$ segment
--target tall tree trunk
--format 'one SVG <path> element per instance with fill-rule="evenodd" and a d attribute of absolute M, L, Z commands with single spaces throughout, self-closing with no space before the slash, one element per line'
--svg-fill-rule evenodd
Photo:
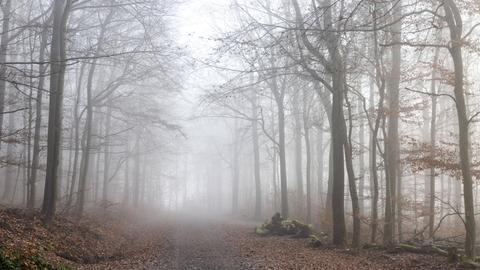
<path fill-rule="evenodd" d="M 240 159 L 239 157 L 240 153 L 240 140 L 238 122 L 237 117 L 234 121 L 234 133 L 233 140 L 232 163 L 232 214 L 237 214 L 238 212 L 239 191 L 240 171 L 239 167 Z"/>
<path fill-rule="evenodd" d="M 285 135 L 285 118 L 284 111 L 283 98 L 281 102 L 277 102 L 278 110 L 279 139 L 279 148 L 280 170 L 280 174 L 281 206 L 281 213 L 283 217 L 289 217 L 288 200 L 287 181 L 286 162 L 286 158 Z"/>
<path fill-rule="evenodd" d="M 132 179 L 133 183 L 133 203 L 134 207 L 138 207 L 139 205 L 140 185 L 140 159 L 141 147 L 140 142 L 141 142 L 140 138 L 140 134 L 136 133 L 135 155 L 134 174 L 134 178 Z"/>
<path fill-rule="evenodd" d="M 293 103 L 294 125 L 294 141 L 295 149 L 294 147 L 295 167 L 295 178 L 297 191 L 296 202 L 296 207 L 297 215 L 303 214 L 304 210 L 304 195 L 302 167 L 302 134 L 301 113 L 299 99 L 299 91 L 295 90 L 295 92 L 293 95 Z"/>
<path fill-rule="evenodd" d="M 32 142 L 33 118 L 33 99 L 34 83 L 33 79 L 34 75 L 34 66 L 30 64 L 29 74 L 30 78 L 29 81 L 30 85 L 29 89 L 29 93 L 26 104 L 29 110 L 24 113 L 24 124 L 27 128 L 27 134 L 26 143 L 23 148 L 24 156 L 25 156 L 24 161 L 25 165 L 22 171 L 23 175 L 22 196 L 22 205 L 26 205 L 28 210 L 27 196 L 28 197 L 30 193 L 31 170 L 32 160 Z M 32 49 L 29 54 L 32 62 L 34 58 L 34 52 Z M 36 45 L 36 36 L 31 43 Z M 24 47 L 24 53 L 29 53 L 25 51 L 28 48 Z"/>
<path fill-rule="evenodd" d="M 110 137 L 111 129 L 112 105 L 110 100 L 107 104 L 107 108 L 105 128 L 105 133 L 104 160 L 104 167 L 103 188 L 103 192 L 102 196 L 103 204 L 106 207 L 108 203 L 108 196 L 109 191 L 108 187 L 109 185 L 110 171 Z"/>
<path fill-rule="evenodd" d="M 272 149 L 272 175 L 273 196 L 273 207 L 274 211 L 278 212 L 278 166 L 277 153 L 277 149 L 275 145 L 274 145 Z"/>
<path fill-rule="evenodd" d="M 388 127 L 386 142 L 386 187 L 385 210 L 384 237 L 383 241 L 385 245 L 392 245 L 394 241 L 395 223 L 395 213 L 397 202 L 396 182 L 401 180 L 397 179 L 399 168 L 399 137 L 398 133 L 399 99 L 399 88 L 401 73 L 401 46 L 400 44 L 402 36 L 401 30 L 402 24 L 402 2 L 398 0 L 395 4 L 392 11 L 394 24 L 392 26 L 392 43 L 396 44 L 391 47 L 392 59 L 392 65 L 387 86 L 388 92 L 388 105 L 389 109 L 388 116 Z"/>
<path fill-rule="evenodd" d="M 360 214 L 362 217 L 365 213 L 365 201 L 364 203 L 365 195 L 365 158 L 364 150 L 365 146 L 365 124 L 363 116 L 361 116 L 363 112 L 362 109 L 363 104 L 361 100 L 359 100 L 358 107 L 358 114 L 360 118 L 359 131 L 360 156 L 359 157 L 359 185 L 358 190 L 359 204 Z"/>
<path fill-rule="evenodd" d="M 463 179 L 463 183 L 465 214 L 465 224 L 466 234 L 465 249 L 467 257 L 471 258 L 475 258 L 475 230 L 475 215 L 473 202 L 472 179 L 470 168 L 471 162 L 469 151 L 469 121 L 467 115 L 467 110 L 465 101 L 464 84 L 464 72 L 462 51 L 463 41 L 462 33 L 463 31 L 463 25 L 462 18 L 457 6 L 453 0 L 445 0 L 443 7 L 445 11 L 445 18 L 450 31 L 451 45 L 449 49 L 454 65 L 455 80 L 454 91 L 455 100 L 459 129 L 459 145 L 460 163 Z"/>
<path fill-rule="evenodd" d="M 304 88 L 303 95 L 303 114 L 304 134 L 306 153 L 306 167 L 305 165 L 306 171 L 306 202 L 307 208 L 306 221 L 308 224 L 312 223 L 312 203 L 311 194 L 312 190 L 311 185 L 311 154 L 310 131 L 310 125 L 309 120 L 310 108 L 309 99 L 310 97 Z"/>
<path fill-rule="evenodd" d="M 333 187 L 333 178 L 334 180 L 333 171 L 334 173 L 333 166 L 333 148 L 332 139 L 330 138 L 329 148 L 328 157 L 328 171 L 327 186 L 327 190 L 325 208 L 325 217 L 323 218 L 325 221 L 323 226 L 324 230 L 330 233 L 332 232 L 332 228 L 333 220 L 332 221 L 333 213 L 332 199 Z M 330 136 L 331 138 L 331 130 L 330 132 Z"/>
<path fill-rule="evenodd" d="M 75 210 L 77 217 L 81 217 L 83 213 L 85 202 L 87 182 L 87 178 L 89 173 L 89 167 L 91 163 L 90 159 L 91 157 L 90 151 L 92 147 L 92 139 L 93 117 L 93 96 L 92 91 L 93 83 L 93 79 L 96 63 L 96 59 L 92 64 L 91 64 L 87 80 L 87 98 L 86 119 L 85 126 L 83 131 L 82 140 L 82 155 L 80 167 L 79 182 L 77 194 L 76 210 Z"/>
<path fill-rule="evenodd" d="M 323 118 L 320 122 L 318 130 L 317 141 L 318 144 L 317 149 L 317 161 L 318 163 L 317 168 L 317 178 L 318 176 L 317 182 L 317 186 L 318 204 L 322 210 L 325 207 L 324 202 L 324 194 L 323 196 L 324 190 L 323 184 L 324 170 L 324 145 L 323 124 Z"/>
<path fill-rule="evenodd" d="M 128 205 L 130 201 L 130 153 L 130 149 L 128 137 L 129 138 L 128 134 L 127 133 L 127 139 L 125 145 L 126 149 L 125 166 L 124 178 L 123 201 L 125 205 Z"/>
<path fill-rule="evenodd" d="M 82 140 L 82 155 L 80 165 L 79 183 L 78 186 L 76 206 L 75 214 L 79 217 L 82 216 L 84 208 L 85 202 L 86 190 L 87 182 L 87 178 L 89 170 L 90 160 L 90 151 L 92 143 L 92 133 L 93 111 L 91 83 L 91 78 L 93 75 L 92 70 L 94 69 L 92 64 L 88 77 L 87 94 L 87 112 L 85 126 L 83 131 Z"/>
<path fill-rule="evenodd" d="M 100 187 L 100 183 L 104 181 L 101 178 L 101 151 L 102 145 L 100 139 L 104 134 L 102 134 L 103 130 L 104 122 L 104 115 L 101 111 L 94 115 L 93 123 L 94 123 L 92 134 L 93 138 L 92 143 L 92 147 L 95 151 L 90 154 L 94 156 L 91 160 L 92 164 L 90 171 L 92 175 L 91 179 L 93 179 L 91 188 L 93 192 L 93 200 L 96 204 L 99 199 Z M 102 108 L 97 108 L 100 110 Z"/>
<path fill-rule="evenodd" d="M 255 193 L 255 212 L 254 216 L 256 220 L 260 219 L 262 215 L 262 195 L 260 173 L 260 149 L 259 145 L 258 122 L 258 97 L 255 89 L 252 93 L 252 139 L 253 143 L 254 163 L 254 171 Z"/>
<path fill-rule="evenodd" d="M 344 171 L 345 167 L 344 154 L 344 147 L 345 121 L 343 111 L 343 97 L 344 93 L 343 88 L 343 74 L 334 73 L 333 81 L 334 89 L 332 104 L 332 127 L 331 132 L 332 144 L 333 174 L 332 200 L 333 230 L 333 243 L 340 246 L 346 245 L 346 230 L 344 209 L 345 183 Z M 341 68 L 335 68 L 335 70 L 341 70 Z"/>
<path fill-rule="evenodd" d="M 65 199 L 66 197 L 65 203 L 69 202 L 68 201 L 69 192 L 71 183 L 70 178 L 72 171 L 73 160 L 74 152 L 73 147 L 75 143 L 74 140 L 75 136 L 75 132 L 73 127 L 74 123 L 72 121 L 72 125 L 70 127 L 70 134 L 68 144 L 69 142 L 68 150 L 69 154 L 68 155 L 68 160 L 67 171 L 65 175 L 66 184 L 65 189 Z"/>
<path fill-rule="evenodd" d="M 16 159 L 14 151 L 14 147 L 13 143 L 7 143 L 7 147 L 6 162 L 7 162 L 5 178 L 5 183 L 2 197 L 5 202 L 9 203 L 13 203 L 15 190 L 16 190 L 16 184 L 14 176 L 15 174 L 15 169 L 18 165 L 18 161 Z M 8 124 L 7 131 L 10 136 L 15 136 L 15 118 L 13 112 L 8 115 Z M 8 103 L 10 103 L 8 110 L 13 111 L 15 108 L 13 103 L 16 98 L 15 93 L 15 89 L 9 87 L 8 94 Z"/>
<path fill-rule="evenodd" d="M 81 93 L 83 77 L 86 64 L 83 62 L 80 68 L 80 72 L 79 76 L 77 80 L 76 93 L 74 109 L 74 128 L 73 126 L 74 132 L 74 153 L 72 169 L 72 173 L 69 193 L 68 194 L 67 204 L 66 205 L 69 212 L 73 202 L 74 193 L 76 185 L 78 168 L 78 162 L 80 150 L 80 119 L 79 110 L 81 98 Z M 83 168 L 80 166 L 80 170 Z"/>
<path fill-rule="evenodd" d="M 331 127 L 333 170 L 332 204 L 333 226 L 333 243 L 337 245 L 342 246 L 346 244 L 346 230 L 344 206 L 345 188 L 345 173 L 344 146 L 346 130 L 345 129 L 345 119 L 343 110 L 345 90 L 346 83 L 345 78 L 345 71 L 343 63 L 343 59 L 340 50 L 339 34 L 333 28 L 332 9 L 328 8 L 324 15 L 324 23 L 329 31 L 326 38 L 327 48 L 328 49 L 331 63 L 327 68 L 332 80 L 332 114 Z M 325 3 L 327 6 L 331 5 L 331 0 L 326 0 Z"/>
<path fill-rule="evenodd" d="M 49 109 L 47 163 L 44 197 L 42 209 L 42 213 L 45 217 L 45 223 L 50 224 L 53 220 L 56 208 L 58 167 L 60 160 L 60 149 L 62 124 L 64 79 L 66 66 L 65 60 L 66 58 L 66 42 L 67 24 L 70 8 L 70 0 L 55 0 L 53 12 L 53 32 L 51 48 L 50 99 Z"/>
<path fill-rule="evenodd" d="M 64 166 L 64 162 L 63 155 L 64 157 L 64 152 L 62 148 L 60 148 L 59 159 L 58 169 L 57 176 L 58 180 L 57 183 L 57 191 L 58 189 L 57 196 L 57 201 L 59 201 L 61 199 L 62 195 L 62 187 L 63 183 L 62 182 L 64 174 L 63 168 Z M 62 140 L 61 145 L 63 142 Z"/>
<path fill-rule="evenodd" d="M 433 61 L 433 65 L 431 79 L 431 98 L 432 106 L 430 128 L 430 143 L 431 147 L 430 151 L 430 157 L 433 161 L 435 159 L 436 145 L 436 131 L 437 111 L 436 82 L 437 72 L 437 68 L 440 50 L 440 49 L 436 47 Z M 429 192 L 430 190 L 429 199 L 429 221 L 428 225 L 429 229 L 429 237 L 433 238 L 434 231 L 435 209 L 435 168 L 433 165 L 430 169 L 430 180 L 429 178 L 430 185 Z M 440 30 L 437 35 L 437 40 L 440 40 L 441 37 Z M 443 191 L 443 183 L 442 185 L 442 193 Z"/>
<path fill-rule="evenodd" d="M 379 188 L 377 166 L 377 145 L 376 147 L 378 132 L 378 122 L 379 118 L 377 115 L 377 121 L 376 121 L 374 130 L 371 132 L 370 145 L 370 171 L 372 200 L 371 205 L 372 203 L 371 210 L 371 237 L 370 242 L 375 243 L 376 239 L 378 224 L 378 210 Z"/>
<path fill-rule="evenodd" d="M 344 151 L 349 184 L 349 188 L 352 204 L 353 226 L 352 242 L 352 246 L 356 249 L 360 247 L 360 215 L 359 200 L 355 181 L 356 181 L 353 164 L 352 141 L 353 117 L 351 105 L 346 92 L 345 97 L 349 115 L 349 121 L 348 132 L 344 118 L 344 136 Z"/>
<path fill-rule="evenodd" d="M 277 77 L 278 75 L 276 70 L 275 63 L 276 59 L 275 58 L 276 55 L 273 52 L 269 60 L 270 64 L 269 68 L 273 71 L 269 75 L 272 79 L 269 85 L 271 86 L 270 89 L 274 97 L 278 112 L 277 114 L 278 124 L 278 142 L 276 142 L 279 151 L 280 177 L 280 185 L 281 215 L 288 218 L 289 214 L 287 180 L 286 157 L 286 146 L 285 123 L 285 83 L 285 79 L 279 88 Z M 269 12 L 268 19 L 270 24 L 273 23 L 272 13 Z M 270 1 L 266 1 L 266 8 L 270 11 Z"/>
<path fill-rule="evenodd" d="M 298 27 L 303 31 L 301 35 L 303 43 L 312 54 L 314 54 L 323 65 L 331 79 L 331 84 L 322 79 L 315 71 L 310 68 L 306 68 L 312 76 L 329 88 L 332 93 L 331 126 L 333 173 L 332 200 L 333 234 L 333 244 L 341 246 L 346 245 L 346 231 L 344 207 L 345 176 L 344 147 L 345 121 L 343 109 L 343 104 L 346 84 L 345 77 L 345 69 L 341 52 L 340 33 L 335 29 L 332 17 L 332 8 L 326 8 L 322 15 L 325 28 L 325 41 L 328 53 L 328 61 L 309 40 L 304 27 L 303 17 L 297 0 L 291 0 L 295 10 Z M 332 4 L 330 0 L 325 0 L 324 5 L 330 7 Z"/>
<path fill-rule="evenodd" d="M 23 152 L 25 157 L 24 160 L 25 166 L 23 166 L 22 175 L 23 173 L 22 200 L 22 205 L 24 205 L 28 208 L 27 197 L 30 193 L 29 187 L 30 187 L 31 176 L 30 171 L 31 173 L 32 155 L 32 132 L 34 121 L 33 112 L 33 79 L 30 79 L 30 83 L 32 86 L 29 87 L 29 92 L 27 104 L 28 110 L 24 115 L 24 125 L 28 128 L 26 136 L 27 141 L 23 148 Z M 30 76 L 33 77 L 34 71 L 33 66 L 31 66 L 30 71 Z M 33 59 L 33 52 L 31 55 L 31 59 Z"/>
<path fill-rule="evenodd" d="M 324 211 L 323 217 L 320 223 L 322 230 L 327 232 L 331 230 L 332 204 L 333 177 L 333 167 L 332 142 L 331 139 L 328 145 L 329 149 L 328 156 L 328 169 L 327 186 L 327 190 L 322 207 L 321 207 Z M 332 122 L 332 108 L 331 95 L 325 91 L 325 88 L 322 88 L 318 82 L 315 85 L 315 89 L 320 102 L 323 106 L 324 111 L 326 116 L 323 116 L 321 122 L 319 129 L 320 134 L 322 143 L 321 142 L 323 148 L 323 139 L 324 118 L 326 117 L 331 130 Z M 319 161 L 323 165 L 318 165 L 322 168 L 322 172 L 324 168 L 323 164 L 324 154 L 324 150 L 318 150 L 321 151 L 321 155 L 319 155 Z M 319 190 L 319 194 L 324 194 L 325 192 Z M 324 189 L 321 183 L 320 188 Z M 323 173 L 319 174 L 323 177 Z"/>
<path fill-rule="evenodd" d="M 430 189 L 430 174 L 431 170 L 428 168 L 423 169 L 423 178 L 424 182 L 423 184 L 424 192 L 422 213 L 423 221 L 423 226 L 427 229 L 426 232 L 428 233 L 429 220 L 430 212 L 429 214 L 430 194 L 431 194 Z M 427 146 L 430 142 L 430 128 L 429 124 L 431 120 L 430 117 L 431 116 L 430 109 L 430 104 L 429 102 L 431 98 L 425 94 L 422 98 L 422 105 L 423 109 L 422 114 L 423 125 L 422 132 L 422 142 Z"/>
<path fill-rule="evenodd" d="M 147 157 L 145 154 L 143 157 L 141 173 L 140 197 L 139 199 L 140 203 L 142 206 L 145 205 L 145 194 L 147 179 Z M 179 209 L 178 208 L 178 193 L 179 183 L 176 183 L 175 189 L 176 205 L 175 210 Z"/>
<path fill-rule="evenodd" d="M 0 63 L 5 63 L 7 59 L 7 54 L 8 50 L 10 26 L 11 12 L 11 0 L 7 0 L 2 6 L 3 18 L 2 27 L 2 31 L 0 43 Z M 7 75 L 7 65 L 0 65 L 0 139 L 4 136 L 3 131 L 3 126 L 5 106 L 6 83 L 5 79 Z M 1 149 L 1 140 L 0 141 L 0 151 Z"/>
<path fill-rule="evenodd" d="M 9 42 L 9 37 L 11 13 L 11 0 L 7 0 L 2 9 L 3 14 L 2 33 L 0 44 L 0 63 L 5 63 L 7 59 L 8 46 Z M 1 139 L 7 135 L 3 132 L 4 113 L 6 104 L 5 99 L 7 89 L 6 85 L 7 67 L 6 65 L 1 65 L 0 68 L 0 151 L 1 149 Z M 3 192 L 2 197 L 3 200 L 7 199 L 7 196 L 11 195 L 12 190 L 12 180 L 10 174 L 10 168 L 6 167 L 6 172 Z M 9 158 L 10 158 L 7 153 L 7 162 Z"/>
<path fill-rule="evenodd" d="M 374 2 L 372 19 L 373 23 L 373 49 L 371 53 L 375 63 L 375 77 L 370 78 L 370 105 L 372 112 L 375 107 L 374 102 L 374 86 L 377 85 L 379 94 L 379 99 L 376 108 L 375 122 L 371 128 L 370 149 L 370 170 L 372 202 L 371 219 L 371 236 L 370 241 L 375 244 L 378 227 L 378 213 L 379 187 L 379 181 L 377 161 L 377 150 L 380 150 L 378 137 L 381 124 L 385 119 L 383 111 L 384 111 L 385 89 L 385 80 L 382 71 L 381 62 L 381 54 L 379 50 L 379 42 L 377 24 L 377 4 Z"/>
<path fill-rule="evenodd" d="M 98 39 L 96 51 L 92 62 L 90 68 L 87 79 L 87 112 L 85 125 L 82 142 L 82 156 L 80 170 L 78 192 L 77 196 L 76 211 L 77 217 L 81 217 L 85 206 L 86 186 L 87 177 L 89 172 L 90 160 L 90 151 L 92 147 L 92 135 L 94 107 L 93 100 L 93 80 L 97 64 L 97 59 L 101 52 L 107 25 L 108 25 L 113 14 L 111 10 L 109 14 L 101 26 L 100 33 Z"/>

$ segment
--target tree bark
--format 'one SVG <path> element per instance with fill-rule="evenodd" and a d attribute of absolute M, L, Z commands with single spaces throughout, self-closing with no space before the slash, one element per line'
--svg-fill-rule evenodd
<path fill-rule="evenodd" d="M 431 98 L 432 106 L 430 128 L 430 156 L 431 160 L 435 160 L 436 144 L 436 131 L 437 111 L 436 82 L 437 72 L 437 68 L 440 50 L 440 49 L 436 47 L 433 61 L 433 65 L 431 79 Z M 429 199 L 429 220 L 428 224 L 429 232 L 429 237 L 433 239 L 434 233 L 435 211 L 435 190 L 436 192 L 435 183 L 435 168 L 433 165 L 430 169 L 430 180 L 429 178 L 430 185 L 429 192 L 430 190 Z M 439 31 L 437 39 L 439 41 L 441 37 L 440 31 Z"/>
<path fill-rule="evenodd" d="M 96 58 L 91 65 L 89 71 L 87 79 L 87 98 L 86 119 L 85 126 L 83 131 L 82 142 L 82 155 L 80 167 L 79 183 L 78 187 L 76 207 L 75 213 L 77 217 L 81 217 L 83 213 L 85 202 L 86 193 L 87 177 L 89 172 L 90 160 L 91 155 L 90 150 L 92 147 L 93 106 L 93 96 L 92 92 L 93 82 L 93 78 L 96 65 Z"/>
<path fill-rule="evenodd" d="M 35 207 L 37 174 L 39 165 L 40 147 L 41 124 L 42 122 L 42 108 L 43 94 L 45 83 L 46 70 L 47 66 L 44 64 L 39 64 L 39 79 L 37 92 L 36 99 L 36 114 L 34 132 L 34 139 L 31 170 L 29 181 L 28 185 L 29 185 L 28 191 L 27 202 L 27 209 L 31 210 Z M 45 62 L 45 57 L 48 38 L 47 24 L 46 22 L 44 28 L 42 32 L 40 45 L 39 56 L 39 62 Z"/>
<path fill-rule="evenodd" d="M 63 96 L 64 84 L 64 80 L 66 65 L 65 61 L 66 57 L 66 42 L 67 24 L 70 8 L 70 0 L 55 0 L 53 12 L 53 33 L 51 47 L 50 97 L 49 112 L 47 151 L 47 164 L 46 175 L 42 213 L 44 216 L 44 221 L 49 225 L 53 220 L 56 208 L 58 172 L 58 167 L 60 160 L 60 149 L 62 126 Z"/>
<path fill-rule="evenodd" d="M 258 124 L 258 98 L 257 94 L 254 89 L 252 92 L 252 139 L 253 143 L 254 163 L 254 171 L 255 193 L 255 212 L 254 216 L 256 220 L 260 219 L 262 215 L 262 195 L 260 173 L 260 149 L 259 145 Z"/>
<path fill-rule="evenodd" d="M 388 104 L 389 108 L 388 115 L 388 122 L 386 144 L 386 187 L 385 210 L 384 237 L 383 239 L 384 245 L 392 245 L 395 240 L 394 236 L 395 220 L 395 213 L 397 202 L 396 182 L 401 180 L 397 179 L 398 175 L 399 151 L 398 119 L 399 111 L 399 88 L 401 73 L 401 45 L 397 44 L 401 43 L 402 11 L 402 2 L 398 0 L 393 8 L 393 19 L 396 23 L 392 24 L 392 43 L 396 44 L 392 46 L 392 65 L 387 86 L 388 92 Z"/>
<path fill-rule="evenodd" d="M 67 210 L 70 210 L 73 202 L 74 193 L 77 179 L 78 166 L 78 162 L 80 150 L 80 119 L 79 110 L 81 98 L 81 93 L 83 77 L 86 64 L 83 62 L 80 68 L 80 73 L 78 78 L 78 82 L 76 88 L 76 93 L 74 109 L 74 120 L 73 118 L 74 124 L 74 155 L 72 169 L 72 174 L 71 179 L 70 188 L 67 201 Z M 83 168 L 80 166 L 80 170 Z"/>
<path fill-rule="evenodd" d="M 466 232 L 465 251 L 468 258 L 475 258 L 475 215 L 473 202 L 472 179 L 470 168 L 471 162 L 469 151 L 469 121 L 467 117 L 467 112 L 464 89 L 464 71 L 462 51 L 463 41 L 462 33 L 463 31 L 463 25 L 462 18 L 457 6 L 453 0 L 444 0 L 443 5 L 445 13 L 445 17 L 450 33 L 451 45 L 449 49 L 454 65 L 454 73 L 455 81 L 454 90 L 455 102 L 457 113 L 459 133 L 459 141 L 460 163 L 463 179 L 463 183 L 465 214 L 465 226 Z"/>
<path fill-rule="evenodd" d="M 238 214 L 239 193 L 240 171 L 240 157 L 239 159 L 240 153 L 240 140 L 238 123 L 238 119 L 235 117 L 234 124 L 233 146 L 232 157 L 232 210 L 232 214 Z"/>
<path fill-rule="evenodd" d="M 359 122 L 360 120 L 359 129 L 359 139 L 360 151 L 359 162 L 358 167 L 359 165 L 359 185 L 358 190 L 359 204 L 360 214 L 362 217 L 365 213 L 365 201 L 364 203 L 365 195 L 365 157 L 364 150 L 361 148 L 366 148 L 365 143 L 365 124 L 364 119 L 361 115 L 362 115 L 362 105 L 363 107 L 362 101 L 359 100 L 358 109 L 358 114 L 360 117 Z"/>
<path fill-rule="evenodd" d="M 139 206 L 140 184 L 140 157 L 141 149 L 140 141 L 141 143 L 141 138 L 139 133 L 136 134 L 135 155 L 134 174 L 134 178 L 132 179 L 133 183 L 133 203 L 134 207 L 138 207 Z"/>
<path fill-rule="evenodd" d="M 14 196 L 16 189 L 17 185 L 17 181 L 15 181 L 15 169 L 18 165 L 14 151 L 14 147 L 13 143 L 7 143 L 6 152 L 6 159 L 7 165 L 5 168 L 5 183 L 2 197 L 5 202 L 12 204 L 14 201 Z M 8 116 L 8 123 L 7 132 L 10 136 L 14 135 L 15 131 L 15 121 L 14 114 L 10 113 Z M 9 88 L 7 92 L 8 92 L 8 101 L 12 102 L 16 99 L 15 90 L 14 88 Z M 8 110 L 13 111 L 14 107 L 13 103 L 10 103 Z"/>
<path fill-rule="evenodd" d="M 377 150 L 381 150 L 379 148 L 378 135 L 381 123 L 384 118 L 384 114 L 385 86 L 385 80 L 382 72 L 381 61 L 381 55 L 379 51 L 377 21 L 377 6 L 374 2 L 372 22 L 373 20 L 373 52 L 372 52 L 375 63 L 375 80 L 372 76 L 370 80 L 370 104 L 372 111 L 375 107 L 374 102 L 374 86 L 377 85 L 379 94 L 379 99 L 377 104 L 375 122 L 371 128 L 370 149 L 370 169 L 372 202 L 371 219 L 371 237 L 370 239 L 371 243 L 376 243 L 376 239 L 378 227 L 378 211 L 379 189 L 379 182 L 377 162 Z"/>
<path fill-rule="evenodd" d="M 104 208 L 108 205 L 109 188 L 110 172 L 110 145 L 111 141 L 110 138 L 111 128 L 112 106 L 111 102 L 107 102 L 107 108 L 105 128 L 105 133 L 104 160 L 104 169 L 103 186 L 103 190 L 102 197 Z"/>
<path fill-rule="evenodd" d="M 353 127 L 352 112 L 351 105 L 346 92 L 345 97 L 349 114 L 349 121 L 348 132 L 344 118 L 344 122 L 343 134 L 344 142 L 344 151 L 349 184 L 349 188 L 352 204 L 353 226 L 352 242 L 352 246 L 356 249 L 360 247 L 360 212 L 358 195 L 355 180 L 356 182 L 353 163 L 352 142 L 352 131 Z"/>
<path fill-rule="evenodd" d="M 288 200 L 287 182 L 286 161 L 285 136 L 285 122 L 284 109 L 283 98 L 277 101 L 278 111 L 279 138 L 279 149 L 280 169 L 280 173 L 281 205 L 281 213 L 283 217 L 289 217 Z"/>
<path fill-rule="evenodd" d="M 317 141 L 318 144 L 317 149 L 318 152 L 317 157 L 318 166 L 317 177 L 317 186 L 318 204 L 320 207 L 320 209 L 324 209 L 325 205 L 324 204 L 324 194 L 323 196 L 324 190 L 323 184 L 324 170 L 324 144 L 323 123 L 323 119 L 320 123 L 318 130 Z"/>
<path fill-rule="evenodd" d="M 332 125 L 331 134 L 332 142 L 333 176 L 332 198 L 333 232 L 333 243 L 340 246 L 346 245 L 346 230 L 344 210 L 345 191 L 344 160 L 344 130 L 343 130 L 345 123 L 343 112 L 343 94 L 344 96 L 343 85 L 338 85 L 343 83 L 342 74 L 334 74 L 333 81 L 335 92 L 333 93 L 332 106 Z"/>
<path fill-rule="evenodd" d="M 125 144 L 126 150 L 124 178 L 123 201 L 125 205 L 128 205 L 130 201 L 130 169 L 130 154 L 129 137 L 127 133 L 127 139 Z"/>
<path fill-rule="evenodd" d="M 309 40 L 304 27 L 303 17 L 297 0 L 291 0 L 295 9 L 297 25 L 302 32 L 301 35 L 303 43 L 312 54 L 316 56 L 323 65 L 331 80 L 331 85 L 324 80 L 312 69 L 304 65 L 304 66 L 314 78 L 324 84 L 332 93 L 331 133 L 332 143 L 333 180 L 332 193 L 333 240 L 334 245 L 342 246 L 346 244 L 346 231 L 344 207 L 345 176 L 344 173 L 345 166 L 344 157 L 344 134 L 345 121 L 343 109 L 344 98 L 346 81 L 343 60 L 340 50 L 341 45 L 339 39 L 340 35 L 334 25 L 332 18 L 332 8 L 327 8 L 322 14 L 325 33 L 325 42 L 328 52 L 328 58 L 327 60 Z M 325 0 L 324 5 L 328 7 L 332 5 L 330 0 Z"/>
<path fill-rule="evenodd" d="M 312 190 L 311 185 L 311 154 L 310 131 L 310 125 L 309 120 L 310 108 L 309 99 L 310 97 L 304 88 L 303 95 L 303 114 L 304 134 L 306 153 L 306 163 L 305 167 L 306 171 L 306 199 L 307 211 L 306 220 L 307 224 L 312 223 L 312 203 L 311 194 Z"/>
<path fill-rule="evenodd" d="M 2 29 L 2 33 L 0 43 L 0 63 L 5 63 L 7 59 L 8 46 L 9 42 L 10 23 L 11 15 L 10 16 L 11 10 L 11 0 L 7 0 L 2 8 L 3 16 Z M 5 106 L 6 84 L 5 78 L 7 75 L 7 65 L 0 65 L 0 139 L 4 136 L 2 127 L 3 127 L 4 116 Z M 1 140 L 0 141 L 0 151 L 1 149 Z"/>
<path fill-rule="evenodd" d="M 304 201 L 305 203 L 304 194 L 302 166 L 302 133 L 301 114 L 299 99 L 299 91 L 294 90 L 293 97 L 293 102 L 294 130 L 294 144 L 295 170 L 296 192 L 297 196 L 296 201 L 296 207 L 297 215 L 301 215 L 304 210 Z"/>

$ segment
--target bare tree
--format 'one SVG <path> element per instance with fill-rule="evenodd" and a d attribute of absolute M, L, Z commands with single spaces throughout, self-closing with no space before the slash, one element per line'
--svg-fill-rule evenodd
<path fill-rule="evenodd" d="M 396 191 L 397 181 L 400 181 L 399 176 L 399 137 L 398 133 L 399 103 L 399 87 L 401 76 L 401 46 L 400 44 L 402 36 L 401 28 L 402 26 L 402 1 L 394 1 L 392 11 L 392 19 L 394 23 L 392 27 L 392 43 L 395 44 L 392 48 L 392 63 L 388 78 L 387 88 L 388 92 L 387 96 L 388 102 L 388 127 L 385 152 L 386 150 L 386 194 L 384 234 L 383 241 L 385 245 L 392 245 L 395 240 L 394 237 L 395 220 L 396 216 L 395 212 L 398 199 L 401 195 L 401 190 Z"/>
<path fill-rule="evenodd" d="M 52 223 L 56 209 L 58 173 L 58 168 L 60 160 L 60 148 L 62 125 L 63 97 L 65 69 L 66 67 L 66 43 L 67 23 L 70 11 L 71 0 L 55 0 L 53 11 L 53 33 L 51 47 L 51 54 L 50 96 L 48 134 L 47 169 L 45 184 L 44 199 L 42 209 L 42 213 L 45 217 L 45 222 Z"/>
<path fill-rule="evenodd" d="M 461 14 L 456 4 L 453 0 L 446 0 L 442 2 L 445 15 L 445 20 L 450 32 L 450 45 L 449 49 L 454 65 L 454 95 L 458 121 L 459 139 L 460 163 L 463 180 L 464 203 L 465 209 L 465 224 L 466 234 L 465 247 L 466 255 L 472 259 L 475 255 L 475 217 L 473 197 L 473 191 L 471 169 L 471 160 L 469 150 L 470 141 L 469 134 L 469 125 L 470 121 L 467 117 L 467 112 L 465 100 L 464 85 L 464 72 L 462 51 L 463 41 L 463 24 Z"/>

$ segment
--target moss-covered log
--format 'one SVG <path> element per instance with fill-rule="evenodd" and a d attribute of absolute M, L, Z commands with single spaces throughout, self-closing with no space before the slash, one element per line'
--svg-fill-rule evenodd
<path fill-rule="evenodd" d="M 462 259 L 458 264 L 461 268 L 468 269 L 480 269 L 480 264 L 472 260 L 466 259 Z"/>
<path fill-rule="evenodd" d="M 309 239 L 309 245 L 316 248 L 320 247 L 324 244 L 321 241 L 316 235 L 313 234 L 308 237 Z"/>
<path fill-rule="evenodd" d="M 405 243 L 402 243 L 398 245 L 398 247 L 399 249 L 413 253 L 424 254 L 429 252 L 420 247 L 418 247 L 414 245 Z"/>
<path fill-rule="evenodd" d="M 255 231 L 257 235 L 263 236 L 270 235 L 289 235 L 300 238 L 308 238 L 313 234 L 313 230 L 311 225 L 303 223 L 297 220 L 284 218 L 277 212 L 271 219 L 267 221 L 259 227 L 256 227 Z"/>

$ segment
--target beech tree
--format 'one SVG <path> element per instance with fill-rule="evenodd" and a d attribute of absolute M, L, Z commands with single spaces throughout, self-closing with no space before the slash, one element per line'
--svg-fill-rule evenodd
<path fill-rule="evenodd" d="M 53 10 L 53 27 L 50 62 L 51 62 L 49 118 L 48 125 L 48 139 L 47 170 L 45 183 L 44 200 L 41 213 L 45 215 L 45 221 L 49 223 L 53 220 L 55 212 L 58 189 L 58 168 L 60 161 L 60 149 L 62 126 L 63 96 L 64 88 L 64 81 L 66 65 L 66 43 L 67 25 L 71 7 L 71 0 L 55 0 Z"/>

